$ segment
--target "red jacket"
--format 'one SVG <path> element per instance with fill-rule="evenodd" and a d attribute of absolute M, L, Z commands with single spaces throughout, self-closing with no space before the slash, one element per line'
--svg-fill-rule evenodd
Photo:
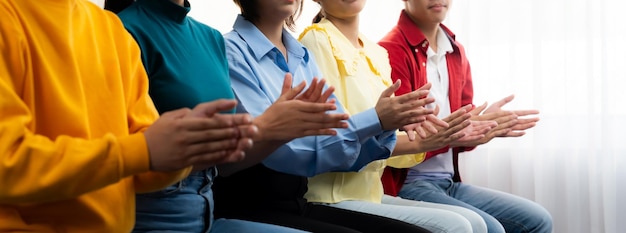
<path fill-rule="evenodd" d="M 383 47 L 387 49 L 392 69 L 392 81 L 400 79 L 402 83 L 400 89 L 396 91 L 395 95 L 401 95 L 413 91 L 427 83 L 426 74 L 427 51 L 429 47 L 429 43 L 424 35 L 417 26 L 410 18 L 406 12 L 402 11 L 398 24 L 378 43 Z M 461 107 L 472 103 L 473 93 L 473 89 L 470 69 L 470 65 L 466 57 L 463 47 L 455 40 L 455 36 L 445 25 L 440 26 L 446 33 L 452 44 L 454 51 L 446 55 L 449 77 L 449 99 L 451 111 L 455 111 Z M 407 169 L 399 169 L 387 167 L 383 173 L 382 180 L 386 194 L 396 196 L 402 186 L 406 177 Z M 458 169 L 458 153 L 471 148 L 454 148 L 453 152 L 454 172 L 453 180 L 460 181 Z M 429 159 L 436 155 L 447 151 L 450 147 L 445 147 L 437 150 L 428 152 L 425 159 Z"/>

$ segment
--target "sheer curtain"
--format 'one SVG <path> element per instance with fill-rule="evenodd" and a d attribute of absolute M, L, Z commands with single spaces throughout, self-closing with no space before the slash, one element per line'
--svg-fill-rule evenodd
<path fill-rule="evenodd" d="M 618 7 L 619 1 L 604 0 L 586 1 L 579 0 L 521 1 L 474 0 L 470 1 L 456 1 L 447 23 L 457 32 L 458 38 L 466 47 L 472 64 L 476 95 L 475 102 L 494 101 L 514 92 L 517 98 L 509 105 L 511 109 L 535 108 L 541 111 L 539 124 L 522 138 L 497 139 L 463 156 L 462 165 L 466 182 L 509 192 L 535 200 L 547 208 L 553 215 L 556 232 L 582 233 L 593 232 L 624 232 L 626 216 L 626 202 L 621 199 L 626 193 L 623 168 L 626 164 L 626 144 L 619 140 L 626 129 L 626 111 L 623 106 L 626 99 L 626 75 L 623 68 L 626 64 L 626 25 L 626 14 Z"/>
<path fill-rule="evenodd" d="M 541 111 L 539 124 L 522 137 L 496 139 L 462 156 L 461 167 L 465 182 L 508 192 L 534 200 L 547 208 L 554 218 L 554 233 L 611 233 L 624 232 L 626 228 L 626 201 L 620 198 L 626 196 L 626 171 L 626 143 L 623 139 L 626 132 L 626 71 L 626 14 L 620 0 L 536 0 L 514 1 L 490 0 L 456 0 L 445 23 L 457 34 L 457 39 L 465 45 L 472 66 L 475 92 L 475 103 L 494 102 L 510 94 L 515 94 L 516 99 L 505 107 L 509 109 L 537 109 Z M 399 0 L 369 0 L 362 14 L 362 32 L 372 40 L 379 40 L 396 22 L 404 3 Z M 191 16 L 224 32 L 229 31 L 239 9 L 230 1 L 191 0 L 193 7 Z M 294 34 L 298 34 L 319 9 L 313 1 L 304 0 L 305 9 Z"/>

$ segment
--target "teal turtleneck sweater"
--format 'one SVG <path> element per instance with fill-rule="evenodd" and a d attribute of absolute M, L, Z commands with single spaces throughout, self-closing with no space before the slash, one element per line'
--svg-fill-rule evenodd
<path fill-rule="evenodd" d="M 149 77 L 149 92 L 159 113 L 185 107 L 192 108 L 200 103 L 222 98 L 233 99 L 234 95 L 231 89 L 223 37 L 218 31 L 187 16 L 190 9 L 187 0 L 184 8 L 168 0 L 137 0 L 136 2 L 118 14 L 127 30 L 131 33 L 141 48 L 143 63 Z"/>

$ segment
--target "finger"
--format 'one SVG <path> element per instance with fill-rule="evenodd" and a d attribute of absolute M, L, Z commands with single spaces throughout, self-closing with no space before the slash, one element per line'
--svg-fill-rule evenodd
<path fill-rule="evenodd" d="M 230 128 L 234 126 L 247 125 L 252 124 L 252 118 L 247 114 L 218 114 L 213 117 L 209 118 L 188 118 L 182 119 L 177 122 L 177 126 L 179 130 L 196 131 L 202 131 L 209 130 L 226 128 Z"/>
<path fill-rule="evenodd" d="M 517 130 L 516 131 L 529 129 L 535 126 L 536 126 L 536 124 L 535 122 L 523 123 L 522 124 L 518 122 L 518 123 L 510 129 L 515 130 Z"/>
<path fill-rule="evenodd" d="M 306 90 L 306 91 L 299 96 L 298 95 L 298 99 L 309 101 L 312 101 L 311 96 L 314 95 L 315 90 L 318 85 L 318 80 L 315 76 Z"/>
<path fill-rule="evenodd" d="M 318 102 L 322 103 L 327 102 L 330 97 L 334 91 L 335 89 L 335 87 L 331 86 L 329 86 L 320 97 Z"/>
<path fill-rule="evenodd" d="M 451 135 L 445 138 L 447 138 L 448 139 L 446 144 L 449 144 L 451 142 L 463 139 L 464 137 L 467 138 L 464 132 L 458 132 L 456 133 Z"/>
<path fill-rule="evenodd" d="M 291 73 L 287 73 L 284 78 L 284 79 L 282 87 L 281 96 L 286 94 L 291 90 L 293 83 L 293 79 Z"/>
<path fill-rule="evenodd" d="M 401 81 L 399 80 L 398 79 L 395 83 L 386 89 L 381 93 L 380 98 L 389 97 L 391 97 L 399 88 L 401 84 Z"/>
<path fill-rule="evenodd" d="M 474 141 L 479 140 L 485 138 L 485 136 L 484 134 L 480 134 L 480 135 L 465 136 L 454 141 L 466 142 L 470 141 Z"/>
<path fill-rule="evenodd" d="M 236 149 L 238 144 L 239 139 L 226 139 L 228 140 L 210 141 L 197 143 L 187 146 L 187 154 L 191 155 L 191 157 L 213 153 L 221 151 L 227 151 Z"/>
<path fill-rule="evenodd" d="M 244 138 L 255 138 L 259 133 L 258 127 L 255 125 L 242 125 L 244 126 L 239 126 L 239 137 Z"/>
<path fill-rule="evenodd" d="M 391 103 L 396 106 L 394 111 L 401 112 L 409 112 L 418 111 L 422 114 L 426 115 L 427 114 L 433 114 L 434 110 L 434 109 L 424 107 L 429 103 L 434 102 L 434 98 L 429 98 L 415 99 L 407 100 L 403 98 L 404 96 L 400 97 L 396 97 L 396 100 L 395 100 Z"/>
<path fill-rule="evenodd" d="M 450 127 L 448 126 L 450 125 L 446 122 L 436 117 L 436 114 L 433 113 L 426 116 L 426 120 L 432 123 L 433 125 L 438 126 L 444 128 Z"/>
<path fill-rule="evenodd" d="M 424 129 L 420 127 L 417 127 L 415 130 L 415 131 L 417 134 L 418 135 L 422 138 L 427 138 L 427 135 Z"/>
<path fill-rule="evenodd" d="M 539 112 L 538 110 L 516 110 L 514 111 L 513 112 L 513 113 L 519 116 L 535 115 L 540 113 Z"/>
<path fill-rule="evenodd" d="M 235 150 L 244 151 L 245 151 L 253 147 L 253 140 L 250 138 L 240 138 L 237 144 L 237 149 Z"/>
<path fill-rule="evenodd" d="M 310 100 L 314 102 L 326 102 L 324 101 L 320 101 L 320 98 L 322 95 L 323 90 L 325 86 L 326 80 L 322 79 L 321 79 L 315 88 L 310 97 Z"/>
<path fill-rule="evenodd" d="M 462 123 L 463 122 L 469 120 L 471 117 L 471 115 L 467 113 L 466 113 L 459 115 L 457 114 L 462 113 L 462 111 L 455 114 L 456 117 L 451 119 L 448 123 L 449 127 L 452 127 Z"/>
<path fill-rule="evenodd" d="M 344 121 L 347 119 L 345 114 L 319 114 L 317 115 L 309 114 L 305 117 L 304 117 L 298 122 L 299 126 L 294 127 L 301 128 L 315 129 L 328 128 L 346 128 L 348 123 Z"/>
<path fill-rule="evenodd" d="M 317 103 L 301 102 L 297 104 L 291 109 L 290 110 L 294 111 L 298 111 L 306 113 L 324 113 L 328 111 L 336 110 L 336 105 L 332 103 Z"/>
<path fill-rule="evenodd" d="M 459 109 L 453 112 L 449 115 L 443 119 L 446 122 L 450 122 L 454 120 L 454 119 L 462 116 L 466 113 L 466 109 L 462 108 L 459 108 Z"/>
<path fill-rule="evenodd" d="M 511 131 L 504 136 L 507 137 L 520 137 L 526 134 L 525 133 L 524 131 L 515 131 L 513 130 Z"/>
<path fill-rule="evenodd" d="M 421 124 L 424 129 L 432 134 L 437 134 L 438 132 L 438 130 L 428 121 L 426 121 L 422 123 Z"/>
<path fill-rule="evenodd" d="M 425 121 L 427 115 L 432 114 L 432 110 L 423 108 L 422 108 L 414 110 L 402 112 L 398 114 L 397 115 L 398 119 L 403 119 L 401 120 L 405 123 L 401 125 L 404 125 L 419 123 Z"/>
<path fill-rule="evenodd" d="M 513 115 L 507 115 L 509 116 L 504 116 L 494 119 L 494 121 L 496 121 L 498 125 L 498 127 L 502 126 L 507 128 L 512 127 L 516 124 L 517 124 L 517 117 Z"/>
<path fill-rule="evenodd" d="M 310 130 L 307 130 L 303 131 L 303 133 L 302 137 L 309 136 L 321 136 L 325 135 L 329 136 L 333 136 L 337 135 L 337 134 L 336 130 L 332 129 L 314 129 Z"/>
<path fill-rule="evenodd" d="M 518 118 L 517 117 L 517 115 L 510 111 L 497 111 L 495 112 L 485 113 L 477 117 L 480 121 L 494 120 L 499 119 L 506 117 Z"/>
<path fill-rule="evenodd" d="M 183 108 L 175 110 L 166 112 L 161 115 L 160 118 L 178 119 L 183 117 L 190 113 L 191 111 L 191 109 L 187 108 Z"/>
<path fill-rule="evenodd" d="M 506 97 L 498 101 L 493 104 L 488 109 L 496 108 L 497 109 L 501 109 L 501 107 L 502 107 L 513 100 L 514 96 L 515 95 L 511 95 Z"/>
<path fill-rule="evenodd" d="M 473 115 L 476 116 L 480 115 L 482 111 L 484 111 L 487 107 L 488 103 L 486 102 L 483 103 L 483 104 L 475 108 L 471 111 L 469 112 Z"/>
<path fill-rule="evenodd" d="M 230 99 L 220 99 L 214 101 L 202 103 L 193 108 L 187 117 L 211 117 L 215 114 L 222 111 L 231 110 L 237 105 L 237 101 Z"/>
<path fill-rule="evenodd" d="M 430 83 L 426 83 L 426 84 L 416 90 L 430 90 L 432 86 L 432 84 Z"/>
<path fill-rule="evenodd" d="M 427 104 L 433 103 L 436 100 L 433 98 L 425 98 L 428 96 L 429 92 L 428 90 L 417 90 L 402 95 L 400 96 L 396 96 L 395 100 L 401 103 L 415 102 L 420 104 L 420 106 L 424 106 Z"/>
<path fill-rule="evenodd" d="M 239 129 L 235 127 L 230 128 L 216 129 L 196 131 L 189 131 L 183 136 L 178 137 L 174 137 L 172 140 L 176 141 L 177 143 L 187 145 L 215 141 L 227 140 L 236 139 L 240 137 L 241 133 Z"/>
<path fill-rule="evenodd" d="M 448 137 L 459 132 L 463 131 L 465 135 L 469 133 L 466 133 L 466 129 L 467 130 L 471 131 L 473 129 L 468 127 L 472 124 L 470 122 L 466 120 L 449 128 L 446 131 L 445 130 L 443 135 L 446 137 Z"/>
<path fill-rule="evenodd" d="M 408 137 L 409 141 L 415 141 L 416 135 L 415 130 L 414 129 L 406 131 L 406 133 Z"/>
<path fill-rule="evenodd" d="M 487 133 L 492 137 L 502 137 L 509 133 L 512 130 L 508 128 L 498 129 L 497 128 Z"/>
<path fill-rule="evenodd" d="M 304 89 L 306 85 L 306 83 L 307 82 L 303 81 L 295 87 L 292 88 L 284 94 L 283 94 L 278 98 L 276 102 L 283 101 L 292 100 L 296 98 Z"/>

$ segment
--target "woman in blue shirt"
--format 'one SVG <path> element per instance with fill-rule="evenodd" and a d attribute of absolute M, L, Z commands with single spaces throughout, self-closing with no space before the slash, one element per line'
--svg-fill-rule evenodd
<path fill-rule="evenodd" d="M 314 136 L 295 139 L 278 148 L 260 164 L 226 177 L 218 177 L 215 184 L 216 216 L 243 219 L 287 226 L 317 232 L 426 232 L 421 228 L 397 220 L 320 205 L 309 205 L 303 197 L 307 186 L 307 177 L 330 171 L 357 171 L 372 161 L 389 157 L 396 141 L 395 130 L 405 125 L 423 121 L 425 115 L 433 112 L 422 107 L 433 99 L 424 99 L 428 91 L 418 91 L 397 97 L 390 97 L 400 83 L 396 83 L 382 94 L 376 107 L 350 117 L 347 129 L 337 129 L 337 136 Z M 292 26 L 294 18 L 301 6 L 301 0 L 235 0 L 243 12 L 237 18 L 232 31 L 225 34 L 226 48 L 232 87 L 240 104 L 238 111 L 257 116 L 265 111 L 280 96 L 281 90 L 280 76 L 291 72 L 295 82 L 308 81 L 321 76 L 312 56 L 284 27 Z M 344 112 L 343 108 L 337 103 L 337 112 Z"/>

